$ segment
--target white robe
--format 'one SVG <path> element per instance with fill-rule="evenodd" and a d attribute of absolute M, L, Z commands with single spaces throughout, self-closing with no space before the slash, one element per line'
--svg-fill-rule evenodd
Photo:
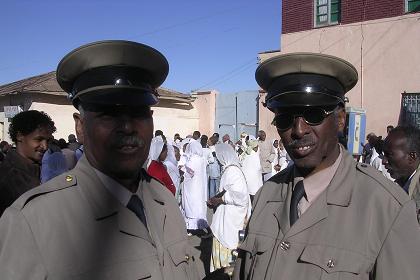
<path fill-rule="evenodd" d="M 227 144 L 219 144 L 215 146 L 219 161 L 222 163 L 224 170 L 221 177 L 219 192 L 224 190 L 226 191 L 223 197 L 225 203 L 218 206 L 212 220 L 211 228 L 214 235 L 223 246 L 230 249 L 236 249 L 239 243 L 238 232 L 244 228 L 245 219 L 250 212 L 250 199 L 248 193 L 245 177 L 239 166 L 238 160 L 235 161 L 226 166 L 227 162 L 223 162 L 223 159 L 219 158 L 220 150 L 232 149 L 228 153 L 232 153 L 231 158 L 236 155 L 232 147 Z M 223 147 L 219 149 L 219 145 L 228 145 Z"/>
<path fill-rule="evenodd" d="M 255 194 L 263 184 L 262 177 L 262 171 L 258 152 L 252 151 L 249 155 L 247 154 L 244 158 L 242 162 L 242 169 L 245 175 L 247 183 L 248 189 L 248 193 L 252 195 L 256 195 Z"/>
<path fill-rule="evenodd" d="M 181 179 L 181 176 L 178 167 L 178 163 L 175 157 L 175 153 L 173 145 L 168 145 L 168 153 L 167 157 L 164 162 L 165 167 L 166 165 L 167 171 L 168 173 L 171 178 L 172 182 L 173 182 L 176 189 L 175 197 L 176 197 L 179 202 L 179 191 Z"/>
<path fill-rule="evenodd" d="M 206 161 L 202 156 L 203 154 L 201 144 L 196 141 L 191 141 L 188 145 L 186 151 L 186 162 L 183 168 L 184 174 L 184 180 L 182 192 L 182 198 L 181 209 L 185 219 L 187 229 L 200 229 L 208 227 L 207 220 L 207 206 L 206 202 L 207 198 L 207 184 Z"/>

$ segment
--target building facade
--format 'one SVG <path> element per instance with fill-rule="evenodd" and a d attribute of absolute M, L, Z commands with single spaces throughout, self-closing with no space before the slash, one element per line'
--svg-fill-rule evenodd
<path fill-rule="evenodd" d="M 348 106 L 364 109 L 366 113 L 366 132 L 373 132 L 379 135 L 386 136 L 386 125 L 397 125 L 401 106 L 401 97 L 404 92 L 420 92 L 420 49 L 420 0 L 386 0 L 382 1 L 350 0 L 283 0 L 281 47 L 280 53 L 305 52 L 323 53 L 338 56 L 352 63 L 359 72 L 359 80 L 356 86 L 347 95 L 349 99 Z M 260 54 L 261 61 L 279 52 L 269 52 Z M 261 121 L 272 118 L 271 114 L 265 110 L 267 116 L 260 116 Z"/>
<path fill-rule="evenodd" d="M 46 112 L 52 118 L 55 123 L 57 130 L 54 136 L 56 139 L 63 138 L 67 140 L 68 134 L 75 134 L 73 115 L 76 110 L 71 103 L 66 94 L 59 86 L 56 81 L 55 71 L 45 74 L 0 86 L 0 140 L 11 141 L 8 134 L 9 122 L 8 110 L 12 108 L 16 111 L 37 110 Z M 162 130 L 171 140 L 175 132 L 183 136 L 190 134 L 195 130 L 202 130 L 203 133 L 209 133 L 214 131 L 214 119 L 208 116 L 214 115 L 215 107 L 215 93 L 210 92 L 206 94 L 195 96 L 184 94 L 171 90 L 163 88 L 158 88 L 159 99 L 159 103 L 152 108 L 154 112 L 154 128 Z"/>

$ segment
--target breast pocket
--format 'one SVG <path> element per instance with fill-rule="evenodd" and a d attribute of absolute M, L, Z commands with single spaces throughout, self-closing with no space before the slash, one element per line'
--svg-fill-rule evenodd
<path fill-rule="evenodd" d="M 307 245 L 304 249 L 300 257 L 299 261 L 305 263 L 311 264 L 322 269 L 322 273 L 321 280 L 344 280 L 367 279 L 371 265 L 364 255 L 344 249 L 320 245 Z"/>
<path fill-rule="evenodd" d="M 196 258 L 199 258 L 199 254 L 189 245 L 188 240 L 178 242 L 167 247 L 168 252 L 171 260 L 171 264 L 173 276 L 174 279 L 199 279 L 199 275 L 197 267 L 197 263 L 195 261 Z"/>
<path fill-rule="evenodd" d="M 274 246 L 275 246 L 276 240 L 274 237 L 258 234 L 249 233 L 245 241 L 241 244 L 240 248 L 244 253 L 242 261 L 244 262 L 241 270 L 245 276 L 244 279 L 252 279 L 255 274 L 257 279 L 263 279 L 266 272 L 271 259 Z"/>

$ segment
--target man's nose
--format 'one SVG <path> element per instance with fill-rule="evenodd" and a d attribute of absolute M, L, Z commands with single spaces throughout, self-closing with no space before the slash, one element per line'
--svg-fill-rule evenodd
<path fill-rule="evenodd" d="M 48 140 L 43 140 L 40 142 L 40 146 L 43 151 L 46 151 L 48 148 Z"/>
<path fill-rule="evenodd" d="M 119 129 L 126 133 L 131 133 L 134 129 L 134 119 L 129 116 L 122 116 L 118 119 Z"/>
<path fill-rule="evenodd" d="M 310 127 L 305 121 L 303 117 L 297 117 L 293 120 L 292 131 L 292 135 L 296 137 L 297 138 L 302 138 L 305 134 L 309 133 Z"/>

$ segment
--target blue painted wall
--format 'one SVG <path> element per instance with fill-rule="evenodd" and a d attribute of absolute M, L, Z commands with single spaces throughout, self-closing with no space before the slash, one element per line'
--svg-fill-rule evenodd
<path fill-rule="evenodd" d="M 244 132 L 248 134 L 256 135 L 258 122 L 257 118 L 258 114 L 257 107 L 258 90 L 253 91 L 244 91 L 233 93 L 221 93 L 216 95 L 216 106 L 215 129 L 220 135 L 220 139 L 225 134 L 229 134 L 232 141 L 235 140 L 234 143 L 239 137 L 241 132 Z M 235 107 L 235 97 L 237 100 L 237 118 L 236 120 Z"/>

